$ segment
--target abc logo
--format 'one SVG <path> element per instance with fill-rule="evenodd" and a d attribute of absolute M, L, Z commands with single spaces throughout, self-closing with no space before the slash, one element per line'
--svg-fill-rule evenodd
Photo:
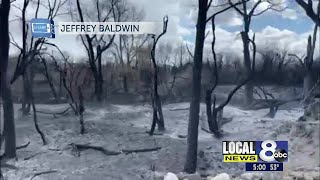
<path fill-rule="evenodd" d="M 277 160 L 279 162 L 283 162 L 287 159 L 288 155 L 286 151 L 283 149 L 277 149 L 273 154 L 273 155 L 276 161 Z"/>
<path fill-rule="evenodd" d="M 260 159 L 267 162 L 277 161 L 279 162 L 283 162 L 288 158 L 288 154 L 285 150 L 281 148 L 277 149 L 277 145 L 275 141 L 271 140 L 266 140 L 261 143 L 261 147 L 262 149 L 259 154 Z"/>

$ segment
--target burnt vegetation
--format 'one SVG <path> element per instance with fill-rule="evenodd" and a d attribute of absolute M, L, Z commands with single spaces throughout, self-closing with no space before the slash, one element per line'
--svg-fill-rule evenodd
<path fill-rule="evenodd" d="M 87 109 L 98 113 L 97 109 L 102 107 L 113 113 L 112 104 L 121 104 L 148 107 L 149 121 L 147 134 L 142 133 L 149 138 L 154 138 L 154 146 L 139 148 L 121 148 L 112 151 L 105 145 L 93 145 L 87 142 L 74 142 L 67 145 L 73 156 L 80 157 L 85 150 L 97 151 L 107 156 L 116 156 L 140 153 L 157 153 L 165 149 L 155 142 L 158 136 L 164 136 L 170 129 L 165 122 L 169 121 L 162 106 L 174 103 L 190 102 L 190 108 L 176 109 L 172 111 L 188 110 L 188 126 L 186 135 L 177 135 L 182 139 L 186 139 L 184 172 L 196 173 L 198 161 L 198 140 L 201 104 L 205 105 L 205 118 L 208 129 L 201 128 L 208 133 L 213 134 L 212 138 L 219 139 L 224 136 L 223 125 L 233 123 L 232 119 L 224 117 L 224 109 L 229 106 L 235 106 L 247 110 L 269 109 L 265 117 L 274 119 L 280 108 L 294 102 L 304 109 L 304 114 L 299 120 L 319 119 L 319 112 L 315 110 L 319 106 L 320 56 L 316 56 L 320 18 L 320 3 L 314 6 L 315 1 L 296 0 L 314 24 L 313 33 L 308 36 L 304 54 L 297 54 L 286 47 L 281 49 L 276 47 L 265 48 L 257 44 L 258 34 L 250 32 L 251 24 L 255 17 L 269 11 L 281 12 L 287 8 L 275 2 L 263 0 L 229 0 L 220 5 L 214 5 L 212 0 L 198 0 L 195 40 L 194 44 L 184 42 L 177 44 L 168 41 L 170 25 L 168 16 L 162 17 L 162 25 L 158 34 L 134 35 L 81 34 L 77 36 L 79 46 L 74 50 L 85 55 L 81 58 L 73 57 L 60 46 L 47 38 L 35 38 L 31 36 L 30 18 L 38 18 L 45 12 L 46 18 L 68 17 L 75 22 L 116 22 L 143 21 L 145 17 L 144 11 L 125 0 L 93 0 L 90 6 L 79 0 L 68 9 L 63 8 L 69 2 L 62 0 L 35 1 L 23 0 L 22 7 L 14 1 L 2 0 L 0 6 L 0 90 L 2 110 L 0 128 L 0 149 L 4 146 L 4 152 L 1 156 L 1 160 L 17 158 L 17 149 L 27 149 L 30 143 L 16 147 L 15 113 L 21 113 L 22 124 L 28 122 L 28 117 L 32 117 L 34 127 L 44 146 L 56 141 L 51 140 L 48 126 L 41 122 L 43 115 L 53 117 L 52 124 L 62 116 L 77 120 L 77 133 L 88 142 L 87 134 L 102 133 L 93 129 L 101 125 L 86 121 L 90 114 Z M 216 18 L 230 11 L 234 11 L 243 21 L 243 28 L 238 33 L 243 51 L 239 57 L 218 50 L 216 29 L 217 25 Z M 9 13 L 13 7 L 19 10 L 18 20 L 22 26 L 19 37 L 20 41 L 9 29 L 10 22 Z M 65 109 L 57 111 L 46 111 L 41 108 L 42 104 L 57 105 L 66 105 Z M 276 95 L 281 88 L 289 89 L 293 95 L 286 97 Z M 35 173 L 31 179 L 37 176 L 60 172 L 55 170 L 49 170 Z M 262 11 L 257 8 L 262 3 L 269 3 L 268 7 Z M 130 121 L 132 117 L 128 116 L 125 120 L 126 125 L 133 127 Z M 9 47 L 15 49 L 17 53 L 9 57 Z M 24 159 L 29 160 L 43 153 L 39 152 Z M 19 111 L 13 111 L 16 104 L 20 107 Z M 59 148 L 50 151 L 65 151 Z M 101 116 L 107 121 L 108 116 Z M 132 133 L 129 139 L 136 134 Z M 111 129 L 108 133 L 114 133 Z"/>

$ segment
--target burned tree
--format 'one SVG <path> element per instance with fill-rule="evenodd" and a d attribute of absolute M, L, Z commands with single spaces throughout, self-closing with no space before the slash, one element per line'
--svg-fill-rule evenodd
<path fill-rule="evenodd" d="M 274 5 L 271 1 L 267 0 L 259 0 L 254 2 L 251 9 L 249 9 L 249 3 L 253 2 L 252 1 L 246 0 L 239 0 L 239 1 L 242 5 L 242 9 L 236 6 L 235 7 L 233 1 L 232 0 L 228 0 L 230 5 L 232 5 L 234 6 L 233 7 L 240 16 L 242 16 L 244 29 L 240 32 L 243 44 L 243 54 L 245 69 L 248 77 L 252 71 L 251 69 L 252 65 L 252 61 L 253 61 L 250 56 L 250 50 L 249 45 L 250 47 L 249 33 L 252 17 L 260 15 L 267 11 L 271 9 L 272 10 L 281 11 L 284 9 L 277 9 L 275 8 L 281 4 L 277 3 L 279 4 L 274 3 Z M 246 105 L 250 105 L 253 101 L 254 100 L 253 93 L 254 85 L 252 81 L 249 81 L 245 86 L 245 97 Z M 263 2 L 268 3 L 269 3 L 269 6 L 265 9 L 259 12 L 255 12 L 258 6 Z"/>
<path fill-rule="evenodd" d="M 207 11 L 211 4 L 208 5 L 208 0 L 199 0 L 198 3 L 198 18 L 197 18 L 195 47 L 193 59 L 194 59 L 193 70 L 192 99 L 190 105 L 189 120 L 188 127 L 187 150 L 186 160 L 185 164 L 184 169 L 187 173 L 193 173 L 196 171 L 197 163 L 198 136 L 199 116 L 200 107 L 201 89 L 201 75 L 202 67 L 203 49 L 205 37 L 206 20 L 207 16 Z"/>
<path fill-rule="evenodd" d="M 12 85 L 21 75 L 23 80 L 23 97 L 22 110 L 23 114 L 28 114 L 30 110 L 32 94 L 31 87 L 33 76 L 31 75 L 32 69 L 31 65 L 34 61 L 35 57 L 47 49 L 42 46 L 46 42 L 45 38 L 40 38 L 36 39 L 33 37 L 30 38 L 28 35 L 31 31 L 27 22 L 26 13 L 27 9 L 31 1 L 32 4 L 34 2 L 29 0 L 24 0 L 23 7 L 22 9 L 18 8 L 22 14 L 21 18 L 22 24 L 22 45 L 20 45 L 15 41 L 13 36 L 11 34 L 11 44 L 20 50 L 20 52 L 12 79 L 10 80 Z M 47 18 L 52 19 L 64 13 L 59 14 L 60 9 L 67 1 L 58 0 L 54 0 L 54 2 L 48 1 L 46 7 L 48 10 L 48 14 Z M 37 18 L 40 7 L 40 0 L 39 0 L 35 2 L 36 4 L 36 8 L 34 18 Z"/>
<path fill-rule="evenodd" d="M 51 54 L 45 53 L 40 56 L 41 57 L 42 61 L 46 61 L 46 59 L 51 59 L 52 63 L 53 62 L 56 69 L 60 74 L 62 81 L 63 86 L 67 93 L 70 100 L 69 104 L 74 113 L 78 118 L 79 116 L 80 129 L 80 133 L 83 134 L 85 133 L 85 126 L 84 121 L 83 114 L 85 110 L 84 103 L 84 98 L 82 90 L 85 85 L 86 81 L 85 77 L 86 78 L 88 74 L 83 74 L 84 70 L 88 68 L 85 64 L 80 67 L 76 67 L 76 65 L 72 63 L 69 62 L 69 57 L 66 57 L 59 48 L 59 47 L 53 44 L 50 44 L 57 49 L 62 58 L 62 61 L 59 61 L 56 57 Z"/>
<path fill-rule="evenodd" d="M 153 85 L 152 102 L 153 114 L 153 118 L 150 132 L 148 133 L 151 135 L 153 135 L 155 128 L 156 124 L 158 126 L 158 130 L 160 131 L 164 131 L 165 129 L 164 119 L 163 117 L 161 101 L 158 91 L 158 68 L 156 59 L 155 54 L 156 50 L 156 46 L 160 38 L 167 32 L 168 18 L 166 15 L 163 19 L 163 30 L 161 34 L 157 36 L 156 38 L 154 34 L 152 35 L 151 36 L 153 40 L 153 42 L 151 52 L 151 58 L 153 66 L 153 71 L 154 69 L 153 76 Z"/>
<path fill-rule="evenodd" d="M 193 58 L 193 70 L 192 99 L 190 105 L 189 119 L 188 128 L 187 151 L 186 161 L 184 166 L 184 170 L 188 173 L 193 173 L 196 171 L 197 163 L 198 136 L 199 116 L 200 107 L 201 91 L 201 79 L 203 56 L 203 51 L 205 36 L 206 23 L 211 20 L 211 17 L 207 19 L 207 12 L 210 7 L 212 3 L 212 0 L 208 1 L 209 0 L 198 0 L 198 15 L 196 29 L 197 27 L 196 34 L 195 47 L 194 51 L 194 55 L 191 54 L 188 48 L 187 49 L 189 53 Z M 235 4 L 230 6 L 235 6 L 240 3 Z"/>
<path fill-rule="evenodd" d="M 33 93 L 31 93 L 31 102 L 33 111 L 33 115 L 34 123 L 36 130 L 40 136 L 42 141 L 43 145 L 46 145 L 47 143 L 44 133 L 41 131 L 39 126 L 38 123 L 37 113 L 35 104 L 34 99 Z M 31 90 L 32 92 L 32 88 L 33 88 L 31 84 Z"/>
<path fill-rule="evenodd" d="M 8 72 L 9 48 L 10 41 L 9 34 L 9 20 L 10 4 L 10 0 L 2 0 L 0 4 L 0 62 L 0 93 L 2 100 L 3 105 L 4 119 L 3 138 L 5 141 L 5 156 L 8 158 L 16 158 L 16 139 L 15 130 L 14 115 L 13 100 L 12 102 L 11 88 L 9 82 Z"/>
<path fill-rule="evenodd" d="M 147 40 L 144 35 L 138 35 L 130 34 L 132 35 L 119 34 L 114 43 L 113 44 L 115 51 L 113 54 L 121 66 L 121 70 L 120 75 L 122 78 L 122 87 L 125 93 L 129 91 L 129 85 L 128 83 L 130 75 L 130 71 L 132 64 L 134 60 L 137 55 L 137 51 L 136 50 L 140 48 L 144 45 Z M 124 3 L 120 3 L 115 4 L 116 14 L 115 20 L 118 22 L 140 22 L 144 18 L 144 14 L 143 10 L 139 11 L 133 6 L 125 1 L 120 1 Z"/>
<path fill-rule="evenodd" d="M 314 36 L 309 35 L 308 40 L 306 53 L 307 53 L 306 57 L 300 57 L 295 54 L 289 54 L 289 55 L 294 57 L 299 60 L 300 65 L 303 67 L 304 74 L 303 85 L 303 102 L 305 110 L 306 110 L 309 105 L 314 99 L 312 95 L 314 90 L 313 72 L 313 68 L 312 68 L 314 60 L 314 56 L 316 43 L 316 37 L 318 29 L 318 25 L 316 24 L 314 28 L 313 35 Z M 317 14 L 320 15 L 320 2 L 318 6 L 319 8 Z"/>
<path fill-rule="evenodd" d="M 83 94 L 81 88 L 81 86 L 78 86 L 78 94 L 79 98 L 78 111 L 80 118 L 79 116 L 80 124 L 80 133 L 83 134 L 85 133 L 85 128 L 83 114 L 85 109 L 84 108 L 84 99 Z"/>
<path fill-rule="evenodd" d="M 183 60 L 185 56 L 185 52 L 186 53 L 183 45 L 181 43 L 178 47 L 173 50 L 174 52 L 174 59 L 172 63 L 171 61 L 171 66 L 169 66 L 168 71 L 168 73 L 173 77 L 168 82 L 164 82 L 167 94 L 162 98 L 162 102 L 165 102 L 171 98 L 176 98 L 176 94 L 175 91 L 179 91 L 179 87 L 177 86 L 176 85 L 179 78 L 182 78 L 177 76 L 180 68 L 182 68 L 183 64 Z M 167 60 L 166 59 L 165 65 L 167 64 Z M 170 58 L 167 59 L 170 60 Z M 169 54 L 168 56 L 170 56 Z"/>
<path fill-rule="evenodd" d="M 304 1 L 306 0 L 295 0 L 304 10 L 305 12 L 316 25 L 320 27 L 320 18 L 319 13 L 314 12 L 313 7 L 313 0 L 307 0 L 307 2 Z M 319 11 L 320 7 L 320 3 L 318 0 L 317 11 Z"/>
<path fill-rule="evenodd" d="M 207 122 L 208 120 L 209 129 L 216 137 L 220 138 L 222 135 L 221 130 L 221 126 L 224 124 L 230 122 L 228 121 L 223 122 L 223 109 L 230 101 L 235 93 L 244 85 L 249 82 L 252 78 L 254 73 L 255 61 L 256 54 L 255 35 L 254 35 L 252 40 L 248 39 L 251 44 L 252 44 L 253 48 L 252 67 L 250 67 L 251 71 L 247 76 L 245 80 L 244 80 L 240 83 L 234 88 L 232 89 L 228 95 L 227 99 L 218 106 L 216 103 L 216 97 L 214 93 L 213 96 L 213 101 L 212 98 L 212 94 L 216 88 L 218 84 L 219 76 L 217 61 L 217 56 L 215 50 L 215 43 L 216 39 L 215 30 L 215 17 L 219 14 L 227 10 L 236 4 L 232 4 L 232 5 L 212 15 L 208 20 L 211 20 L 212 28 L 213 39 L 211 45 L 211 50 L 213 55 L 214 65 L 214 75 L 215 79 L 214 83 L 212 87 L 206 91 L 206 95 L 205 100 L 206 104 Z"/>
<path fill-rule="evenodd" d="M 52 93 L 53 97 L 55 98 L 55 102 L 57 103 L 61 100 L 60 99 L 61 96 L 58 97 L 58 95 L 54 85 L 52 76 L 51 76 L 49 68 L 45 59 L 41 59 L 41 63 L 42 63 L 44 68 L 44 72 L 43 73 L 46 78 Z"/>
<path fill-rule="evenodd" d="M 104 52 L 110 48 L 115 38 L 115 34 L 108 36 L 108 42 L 106 42 L 104 34 L 99 35 L 95 34 L 91 36 L 89 34 L 80 35 L 81 40 L 87 52 L 89 65 L 93 75 L 94 79 L 94 93 L 98 102 L 102 102 L 103 98 L 103 84 L 102 61 L 102 56 Z M 95 0 L 95 9 L 94 10 L 97 16 L 97 22 L 106 22 L 110 19 L 113 18 L 114 21 L 116 21 L 116 13 L 120 13 L 114 8 L 120 1 L 116 0 L 112 0 L 105 6 L 100 3 L 100 0 Z M 84 18 L 80 2 L 81 1 L 77 0 L 77 10 L 80 18 L 80 22 L 85 22 Z"/>

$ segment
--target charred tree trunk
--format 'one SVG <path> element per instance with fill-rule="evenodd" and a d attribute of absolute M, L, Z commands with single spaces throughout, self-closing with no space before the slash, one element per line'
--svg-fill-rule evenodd
<path fill-rule="evenodd" d="M 153 90 L 152 97 L 153 115 L 153 119 L 151 128 L 150 133 L 150 135 L 152 135 L 156 124 L 158 125 L 158 130 L 160 131 L 164 131 L 165 129 L 164 119 L 163 117 L 161 101 L 158 91 L 158 68 L 155 56 L 156 48 L 157 43 L 160 38 L 165 34 L 167 30 L 168 18 L 166 15 L 163 19 L 163 32 L 156 38 L 155 39 L 155 35 L 152 35 L 153 40 L 153 45 L 151 51 L 151 59 L 154 70 L 153 79 Z"/>
<path fill-rule="evenodd" d="M 123 84 L 124 92 L 128 93 L 126 92 L 128 92 L 128 87 L 127 76 L 125 73 L 123 76 Z"/>
<path fill-rule="evenodd" d="M 317 9 L 318 9 L 318 13 L 313 11 L 313 5 L 312 0 L 308 0 L 308 2 L 307 2 L 303 0 L 295 0 L 304 10 L 307 16 L 311 17 L 310 18 L 316 25 L 320 27 L 320 18 L 319 14 L 320 10 L 320 2 L 318 2 Z"/>
<path fill-rule="evenodd" d="M 153 123 L 155 121 L 158 127 L 159 132 L 160 131 L 164 131 L 165 129 L 164 120 L 162 112 L 162 108 L 161 101 L 160 97 L 158 93 L 158 69 L 157 65 L 155 61 L 153 61 L 154 71 L 154 79 L 153 86 L 154 84 L 153 91 L 153 104 L 152 102 L 153 108 L 153 117 L 157 119 L 153 119 Z"/>
<path fill-rule="evenodd" d="M 161 100 L 159 95 L 157 95 L 155 100 L 156 102 L 156 106 L 159 117 L 157 125 L 158 125 L 158 130 L 160 131 L 164 131 L 165 129 L 164 119 L 162 111 L 162 105 Z"/>
<path fill-rule="evenodd" d="M 10 0 L 2 0 L 0 7 L 0 65 L 0 91 L 2 99 L 3 104 L 4 118 L 4 125 L 3 134 L 5 141 L 5 153 L 6 157 L 11 158 L 16 157 L 16 141 L 15 130 L 14 115 L 14 111 L 12 99 L 11 88 L 8 80 L 8 76 L 7 72 L 9 56 L 9 45 L 10 41 L 9 34 L 9 21 L 10 4 Z"/>
<path fill-rule="evenodd" d="M 102 61 L 101 57 L 103 52 L 110 48 L 113 43 L 115 37 L 114 33 L 107 44 L 103 38 L 103 37 L 98 38 L 94 34 L 91 38 L 88 34 L 83 35 L 85 36 L 81 36 L 81 39 L 83 44 L 86 48 L 88 55 L 88 59 L 92 73 L 93 73 L 95 80 L 95 95 L 98 102 L 102 102 L 103 98 L 103 82 L 102 65 Z M 81 23 L 82 22 L 84 22 L 84 19 L 80 3 L 80 0 L 76 0 L 77 8 Z M 99 9 L 99 1 L 97 1 L 98 17 L 98 21 L 104 21 L 108 19 L 108 14 L 105 18 L 105 20 L 103 20 L 99 17 L 103 14 L 101 14 Z M 112 12 L 114 17 L 115 17 L 115 11 L 114 6 L 119 2 L 113 2 L 110 8 L 110 12 Z M 96 50 L 94 50 L 94 47 L 96 47 Z M 98 64 L 97 66 L 96 64 L 96 60 Z M 96 57 L 95 55 L 96 52 Z"/>
<path fill-rule="evenodd" d="M 153 118 L 150 132 L 148 133 L 151 135 L 153 135 L 156 125 L 158 121 L 158 118 L 157 111 L 154 98 L 152 100 L 153 114 Z"/>
<path fill-rule="evenodd" d="M 207 12 L 208 0 L 198 0 L 199 6 L 197 24 L 196 28 L 197 28 L 195 47 L 194 55 L 193 72 L 192 96 L 190 107 L 188 129 L 187 148 L 187 152 L 186 161 L 184 166 L 184 170 L 188 173 L 193 173 L 196 171 L 197 163 L 198 138 L 199 114 L 200 107 L 201 89 L 201 74 L 202 68 L 203 50 L 205 35 Z"/>
<path fill-rule="evenodd" d="M 10 85 L 7 78 L 7 74 L 2 71 L 0 75 L 1 87 L 1 95 L 3 104 L 4 120 L 4 125 L 3 134 L 5 142 L 5 153 L 6 157 L 11 158 L 17 157 L 16 156 L 16 152 L 15 148 L 16 144 L 15 132 L 14 113 L 13 103 L 12 98 Z"/>
<path fill-rule="evenodd" d="M 214 14 L 208 19 L 212 21 L 212 34 L 213 39 L 211 45 L 211 50 L 213 55 L 214 65 L 214 74 L 215 80 L 214 84 L 212 88 L 206 91 L 206 97 L 205 99 L 206 103 L 206 107 L 207 117 L 209 129 L 215 136 L 219 138 L 222 137 L 222 133 L 220 132 L 220 128 L 225 124 L 231 121 L 233 119 L 223 119 L 223 110 L 226 105 L 230 102 L 233 96 L 241 87 L 247 83 L 253 78 L 255 66 L 256 49 L 255 38 L 255 34 L 252 40 L 248 37 L 248 33 L 241 32 L 243 40 L 246 40 L 247 45 L 249 48 L 249 43 L 252 43 L 253 47 L 252 68 L 251 65 L 250 56 L 248 57 L 249 61 L 245 61 L 245 65 L 247 66 L 247 75 L 246 79 L 230 91 L 226 100 L 218 106 L 216 108 L 216 98 L 214 94 L 213 105 L 211 98 L 212 94 L 218 85 L 219 75 L 217 64 L 217 59 L 215 49 L 215 43 L 216 39 L 215 30 L 215 16 L 227 10 L 232 7 L 235 7 L 236 4 L 231 4 L 231 6 L 220 11 Z M 250 55 L 248 48 L 246 53 Z M 241 1 L 238 3 L 242 3 Z"/>
<path fill-rule="evenodd" d="M 259 4 L 264 2 L 260 0 L 254 3 L 251 9 L 249 10 L 247 6 L 248 5 L 248 1 L 242 0 L 238 2 L 242 4 L 242 8 L 241 10 L 235 6 L 234 5 L 231 0 L 228 0 L 229 4 L 233 5 L 234 9 L 242 16 L 243 20 L 244 28 L 242 32 L 241 30 L 241 35 L 243 46 L 243 56 L 245 69 L 247 78 L 251 75 L 252 69 L 252 67 L 251 69 L 253 63 L 250 57 L 250 49 L 249 47 L 250 43 L 249 32 L 250 28 L 251 20 L 254 15 L 254 13 Z M 247 106 L 251 105 L 254 99 L 253 93 L 254 91 L 254 85 L 252 80 L 249 80 L 245 86 L 245 103 Z M 268 10 L 267 8 L 265 11 Z"/>
<path fill-rule="evenodd" d="M 46 145 L 47 143 L 45 137 L 45 136 L 42 131 L 41 131 L 39 126 L 38 124 L 37 113 L 34 100 L 33 92 L 33 88 L 31 85 L 31 91 L 32 95 L 31 97 L 31 101 L 33 112 L 34 123 L 36 130 L 39 134 L 43 143 L 43 145 Z"/>
<path fill-rule="evenodd" d="M 304 93 L 304 105 L 306 106 L 310 103 L 312 98 L 309 97 L 311 97 L 310 95 L 313 84 L 312 71 L 312 69 L 314 54 L 316 38 L 316 35 L 318 27 L 316 26 L 315 25 L 314 30 L 313 37 L 311 37 L 311 34 L 308 38 L 307 51 L 307 56 L 304 61 L 305 71 L 304 79 L 303 83 Z"/>
<path fill-rule="evenodd" d="M 157 124 L 159 132 L 160 131 L 164 131 L 165 129 L 164 120 L 162 110 L 161 100 L 159 95 L 158 92 L 158 69 L 155 61 L 153 62 L 154 70 L 154 83 L 152 100 L 153 112 L 153 121 L 152 126 L 155 122 Z M 152 132 L 150 129 L 150 133 L 152 136 L 154 129 L 154 127 L 152 127 L 151 126 Z"/>
<path fill-rule="evenodd" d="M 59 99 L 63 98 L 62 97 L 62 93 L 63 95 L 62 90 L 62 76 L 60 71 L 59 74 Z"/>
<path fill-rule="evenodd" d="M 63 73 L 62 78 L 63 85 L 68 94 L 68 96 L 71 100 L 71 104 L 70 102 L 69 104 L 74 112 L 76 116 L 78 116 L 78 112 L 77 107 L 74 106 L 74 103 L 76 106 L 75 100 L 72 93 L 71 89 L 68 87 L 66 77 L 66 73 L 64 72 L 60 72 L 62 75 Z"/>
<path fill-rule="evenodd" d="M 309 95 L 311 88 L 312 90 L 313 82 L 312 73 L 311 71 L 307 71 L 304 77 L 303 82 L 304 96 L 305 100 L 304 104 L 307 105 L 309 104 L 311 100 L 311 96 Z"/>
<path fill-rule="evenodd" d="M 96 99 L 98 102 L 102 102 L 103 98 L 103 83 L 102 66 L 102 53 L 100 45 L 98 45 L 97 48 L 97 66 L 93 61 L 91 64 L 91 68 L 93 72 L 95 80 L 95 93 Z"/>
<path fill-rule="evenodd" d="M 269 111 L 267 115 L 266 116 L 266 117 L 273 118 L 274 118 L 278 110 L 279 106 L 275 105 L 271 105 L 269 109 Z"/>
<path fill-rule="evenodd" d="M 31 101 L 30 94 L 30 83 L 32 82 L 30 82 L 28 70 L 26 70 L 26 72 L 22 75 L 23 81 L 23 96 L 22 109 L 23 115 L 28 115 L 30 112 Z"/>
<path fill-rule="evenodd" d="M 207 118 L 209 129 L 212 133 L 213 133 L 218 137 L 222 136 L 221 135 L 219 130 L 218 121 L 217 117 L 218 111 L 215 107 L 215 98 L 213 101 L 213 106 L 212 104 L 211 95 L 212 93 L 209 89 L 206 93 L 206 108 Z"/>
<path fill-rule="evenodd" d="M 95 97 L 98 102 L 102 102 L 102 89 L 103 85 L 102 82 L 100 78 L 101 78 L 102 74 L 99 73 L 98 69 L 95 64 L 92 64 L 91 67 L 91 71 L 93 72 L 94 82 L 94 93 Z"/>
<path fill-rule="evenodd" d="M 99 81 L 98 86 L 98 91 L 97 98 L 98 102 L 101 102 L 103 98 L 103 81 L 102 66 L 102 59 L 101 55 L 102 57 L 101 52 L 98 58 L 98 83 Z"/>
<path fill-rule="evenodd" d="M 59 101 L 58 94 L 57 96 L 56 90 L 54 86 L 53 82 L 48 70 L 47 64 L 45 60 L 46 59 L 42 59 L 42 62 L 44 66 L 45 70 L 44 74 L 45 74 L 47 80 L 53 96 L 55 98 L 55 102 L 58 103 Z"/>
<path fill-rule="evenodd" d="M 85 128 L 83 115 L 84 109 L 85 111 L 83 97 L 82 91 L 80 86 L 78 86 L 79 102 L 78 109 L 80 117 L 80 133 L 83 134 L 85 133 Z"/>
<path fill-rule="evenodd" d="M 249 25 L 247 21 L 245 19 L 246 28 L 245 28 L 246 30 L 242 32 L 241 33 L 242 40 L 243 44 L 244 63 L 246 71 L 246 76 L 249 76 L 251 73 L 251 65 L 249 45 L 249 38 L 248 33 Z M 254 86 L 252 81 L 249 81 L 245 86 L 245 101 L 246 105 L 250 105 L 253 101 L 253 92 Z"/>
<path fill-rule="evenodd" d="M 49 75 L 47 78 L 47 79 L 49 86 L 51 90 L 51 91 L 56 103 L 59 103 L 59 98 L 57 94 L 53 83 L 51 78 L 50 77 Z"/>

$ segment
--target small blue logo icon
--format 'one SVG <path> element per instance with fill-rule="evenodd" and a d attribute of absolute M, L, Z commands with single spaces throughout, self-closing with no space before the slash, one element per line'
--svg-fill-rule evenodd
<path fill-rule="evenodd" d="M 51 19 L 35 18 L 31 20 L 31 24 L 32 36 L 35 38 L 47 37 L 48 38 L 55 38 L 54 23 L 55 22 Z"/>

